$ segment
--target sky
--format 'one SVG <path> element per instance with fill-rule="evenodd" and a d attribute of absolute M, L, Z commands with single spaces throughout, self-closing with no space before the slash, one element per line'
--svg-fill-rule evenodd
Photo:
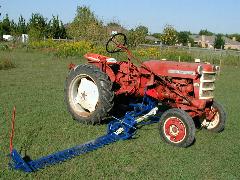
<path fill-rule="evenodd" d="M 190 31 L 197 34 L 202 29 L 207 29 L 215 33 L 240 33 L 240 0 L 199 0 L 201 1 L 193 0 L 21 0 L 0 0 L 0 11 L 3 17 L 7 13 L 11 19 L 17 21 L 19 16 L 23 15 L 24 18 L 29 19 L 32 13 L 39 13 L 50 20 L 53 15 L 59 15 L 60 19 L 65 23 L 71 22 L 75 15 L 77 6 L 88 6 L 96 15 L 100 19 L 107 23 L 111 21 L 116 21 L 121 23 L 125 28 L 129 29 L 134 28 L 140 25 L 148 26 L 150 33 L 160 33 L 166 24 L 172 25 L 179 31 Z"/>

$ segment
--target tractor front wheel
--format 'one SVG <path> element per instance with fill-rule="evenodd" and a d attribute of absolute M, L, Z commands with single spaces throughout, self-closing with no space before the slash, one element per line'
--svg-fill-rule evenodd
<path fill-rule="evenodd" d="M 208 114 L 213 114 L 213 116 L 211 120 L 207 119 L 208 118 L 203 119 L 202 124 L 201 122 L 202 127 L 203 127 L 208 130 L 214 132 L 219 132 L 223 131 L 225 126 L 226 120 L 226 113 L 222 105 L 216 101 L 213 101 L 212 105 L 211 106 L 208 110 Z"/>
<path fill-rule="evenodd" d="M 159 125 L 160 134 L 161 138 L 163 141 L 175 146 L 182 147 L 186 147 L 190 146 L 193 142 L 195 138 L 195 130 L 196 132 L 195 126 L 193 120 L 189 114 L 182 110 L 180 109 L 174 108 L 168 110 L 164 112 L 160 118 Z"/>
<path fill-rule="evenodd" d="M 112 83 L 107 75 L 98 68 L 96 66 L 88 64 L 83 64 L 85 65 L 80 65 L 70 71 L 65 83 L 65 101 L 67 105 L 68 110 L 75 120 L 83 123 L 92 124 L 100 123 L 104 118 L 106 118 L 109 112 L 113 106 L 114 93 L 112 90 Z"/>

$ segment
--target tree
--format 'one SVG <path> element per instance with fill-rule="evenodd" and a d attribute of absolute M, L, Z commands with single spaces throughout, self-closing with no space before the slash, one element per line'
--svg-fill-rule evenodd
<path fill-rule="evenodd" d="M 217 34 L 214 42 L 214 48 L 219 49 L 224 49 L 225 42 L 224 39 L 223 39 L 221 34 Z"/>
<path fill-rule="evenodd" d="M 10 26 L 10 34 L 14 36 L 18 35 L 17 34 L 17 24 L 12 20 L 11 19 Z"/>
<path fill-rule="evenodd" d="M 47 30 L 48 26 L 46 20 L 41 14 L 37 13 L 33 13 L 29 21 L 28 28 L 29 26 L 29 31 L 28 33 L 31 40 L 38 40 L 42 38 L 47 36 Z"/>
<path fill-rule="evenodd" d="M 60 22 L 58 16 L 52 16 L 52 18 L 49 22 L 48 27 L 48 36 L 49 36 L 56 39 L 60 37 L 59 33 L 60 31 Z"/>
<path fill-rule="evenodd" d="M 8 16 L 8 15 L 7 13 L 2 22 L 2 33 L 8 35 L 6 34 L 11 34 L 11 24 L 10 20 Z"/>
<path fill-rule="evenodd" d="M 0 20 L 0 42 L 2 39 L 3 35 L 2 22 Z"/>
<path fill-rule="evenodd" d="M 141 25 L 141 26 L 136 27 L 135 29 L 131 29 L 128 33 L 127 35 L 128 37 L 128 42 L 129 46 L 135 47 L 140 44 L 143 43 L 147 42 L 146 41 L 145 38 L 148 34 L 148 28 L 144 26 Z"/>
<path fill-rule="evenodd" d="M 120 23 L 118 22 L 113 21 L 108 23 L 107 22 L 107 27 L 121 27 Z"/>
<path fill-rule="evenodd" d="M 184 46 L 187 46 L 189 42 L 190 43 L 191 43 L 192 46 L 193 44 L 193 39 L 189 36 L 192 34 L 188 31 L 180 31 L 178 34 L 178 43 L 180 43 Z"/>
<path fill-rule="evenodd" d="M 60 21 L 60 28 L 59 37 L 62 38 L 67 38 L 67 34 L 66 29 L 62 21 Z"/>
<path fill-rule="evenodd" d="M 89 40 L 96 41 L 100 41 L 104 40 L 105 41 L 107 35 L 107 31 L 105 27 L 103 26 L 103 22 L 99 20 L 98 19 L 95 15 L 88 7 L 84 6 L 80 6 L 77 8 L 77 12 L 75 17 L 73 21 L 69 26 L 67 30 L 68 34 L 72 37 Z"/>
<path fill-rule="evenodd" d="M 200 30 L 199 35 L 203 35 L 210 36 L 214 35 L 214 33 L 209 31 L 206 29 L 204 30 Z"/>
<path fill-rule="evenodd" d="M 22 15 L 21 14 L 18 20 L 17 29 L 17 35 L 26 34 L 27 34 L 28 30 L 28 28 L 26 24 L 26 20 L 24 19 Z"/>
<path fill-rule="evenodd" d="M 233 39 L 234 36 L 235 38 L 235 40 L 240 42 L 240 34 L 234 33 L 236 34 L 227 34 L 226 36 L 229 38 Z"/>
<path fill-rule="evenodd" d="M 148 33 L 148 28 L 145 26 L 140 25 L 140 26 L 137 27 L 135 31 L 141 33 L 139 34 L 147 35 Z"/>
<path fill-rule="evenodd" d="M 2 21 L 0 19 L 0 42 L 2 40 L 3 32 L 2 25 Z M 0 18 L 1 16 L 1 11 L 0 13 Z M 1 5 L 0 8 L 1 10 Z"/>
<path fill-rule="evenodd" d="M 132 29 L 128 31 L 127 35 L 128 39 L 127 37 L 128 41 L 129 42 L 127 42 L 129 46 L 134 47 L 135 47 L 139 44 L 136 42 L 136 34 L 134 29 Z"/>
<path fill-rule="evenodd" d="M 175 45 L 178 41 L 177 36 L 177 32 L 174 27 L 170 25 L 166 25 L 163 31 L 161 38 L 162 43 L 166 45 Z"/>
<path fill-rule="evenodd" d="M 66 30 L 62 22 L 63 21 L 60 21 L 58 16 L 53 16 L 51 20 L 49 21 L 48 28 L 48 37 L 51 37 L 56 39 L 59 38 L 66 38 Z"/>
<path fill-rule="evenodd" d="M 160 33 L 153 33 L 152 36 L 156 38 L 161 39 L 161 35 L 163 34 Z"/>
<path fill-rule="evenodd" d="M 12 20 L 11 22 L 8 15 L 9 14 L 6 14 L 2 21 L 1 23 L 0 21 L 0 34 L 1 38 L 0 38 L 2 41 L 2 36 L 5 35 L 16 35 L 17 27 L 16 23 Z"/>
<path fill-rule="evenodd" d="M 108 33 L 110 35 L 113 31 L 117 31 L 119 34 L 120 32 L 125 33 L 127 30 L 126 31 L 118 21 L 114 20 L 115 21 L 112 21 L 108 23 L 107 23 L 106 27 L 107 31 L 107 35 Z"/>

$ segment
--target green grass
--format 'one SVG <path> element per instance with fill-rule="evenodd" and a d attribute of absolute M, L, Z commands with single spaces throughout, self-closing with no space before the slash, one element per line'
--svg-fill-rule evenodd
<path fill-rule="evenodd" d="M 14 142 L 15 148 L 25 150 L 33 159 L 83 143 L 105 134 L 106 124 L 97 126 L 91 126 L 80 124 L 74 121 L 67 111 L 63 100 L 64 92 L 63 90 L 65 78 L 68 72 L 67 67 L 69 62 L 78 63 L 84 62 L 82 58 L 77 58 L 59 59 L 49 54 L 32 51 L 33 52 L 26 52 L 22 50 L 14 50 L 9 52 L 5 51 L 0 53 L 0 57 L 6 57 L 12 60 L 16 68 L 8 70 L 0 70 L 0 179 L 240 179 L 240 155 L 239 151 L 240 147 L 240 127 L 239 110 L 240 68 L 231 66 L 223 66 L 219 79 L 216 84 L 216 97 L 225 107 L 228 114 L 228 119 L 225 131 L 219 134 L 215 134 L 202 130 L 196 132 L 196 141 L 194 145 L 186 149 L 176 148 L 163 143 L 160 139 L 157 124 L 149 125 L 144 127 L 138 131 L 136 139 L 126 141 L 122 141 L 115 143 L 93 152 L 80 156 L 61 164 L 56 165 L 34 173 L 28 174 L 21 172 L 9 170 L 7 166 L 8 160 L 5 155 L 9 153 L 8 143 L 9 139 L 10 122 L 10 118 L 6 119 L 5 111 L 7 111 L 9 117 L 14 104 L 17 108 L 16 125 L 16 132 Z"/>

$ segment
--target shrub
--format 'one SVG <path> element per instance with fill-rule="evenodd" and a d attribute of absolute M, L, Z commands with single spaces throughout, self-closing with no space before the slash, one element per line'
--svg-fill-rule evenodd
<path fill-rule="evenodd" d="M 194 59 L 192 55 L 186 51 L 184 51 L 172 48 L 166 49 L 155 48 L 150 47 L 152 48 L 141 48 L 134 51 L 134 53 L 138 58 L 143 59 L 162 59 L 177 60 L 181 59 L 181 61 L 193 61 L 193 59 Z"/>
<path fill-rule="evenodd" d="M 81 56 L 89 52 L 99 53 L 100 54 L 104 54 L 106 51 L 104 46 L 96 44 L 94 44 L 88 41 L 82 40 L 83 41 L 71 42 L 67 42 L 61 41 L 63 42 L 54 41 L 50 39 L 51 40 L 41 41 L 33 41 L 29 43 L 29 48 L 36 49 L 50 49 L 55 52 L 55 55 L 58 56 L 64 57 L 73 56 Z"/>
<path fill-rule="evenodd" d="M 58 46 L 58 42 L 56 42 L 50 39 L 49 39 L 45 41 L 31 41 L 29 44 L 29 48 L 37 49 L 48 48 L 56 48 Z"/>
<path fill-rule="evenodd" d="M 173 47 L 145 47 L 147 48 L 140 47 L 142 48 L 133 49 L 133 55 L 142 60 L 155 59 L 165 59 L 178 61 L 179 59 L 182 61 L 193 62 L 195 58 L 200 58 L 204 62 L 206 61 L 215 64 L 220 64 L 220 58 L 222 65 L 231 65 L 240 66 L 240 57 L 235 55 L 228 54 L 224 55 L 215 55 L 211 53 L 207 52 L 200 52 L 190 51 Z M 126 53 L 119 53 L 111 54 L 107 53 L 103 44 L 95 44 L 89 41 L 84 40 L 76 42 L 62 41 L 57 41 L 48 40 L 44 41 L 33 41 L 29 43 L 29 48 L 37 49 L 50 50 L 50 52 L 54 52 L 55 55 L 61 57 L 77 56 L 81 56 L 81 57 L 85 54 L 90 52 L 100 54 L 106 55 L 112 57 L 114 57 L 119 60 L 126 60 Z M 4 48 L 7 49 L 8 47 Z"/>
<path fill-rule="evenodd" d="M 156 58 L 160 57 L 160 52 L 159 48 L 140 48 L 142 49 L 138 49 L 135 51 L 134 52 L 136 55 L 137 56 L 140 58 L 142 57 L 143 58 L 147 57 L 150 58 Z"/>
<path fill-rule="evenodd" d="M 59 56 L 66 56 L 64 57 L 71 56 L 77 56 L 82 55 L 86 53 L 91 51 L 93 49 L 93 45 L 89 42 L 85 41 L 80 41 L 78 42 L 72 42 L 60 43 L 57 48 L 56 55 Z"/>

